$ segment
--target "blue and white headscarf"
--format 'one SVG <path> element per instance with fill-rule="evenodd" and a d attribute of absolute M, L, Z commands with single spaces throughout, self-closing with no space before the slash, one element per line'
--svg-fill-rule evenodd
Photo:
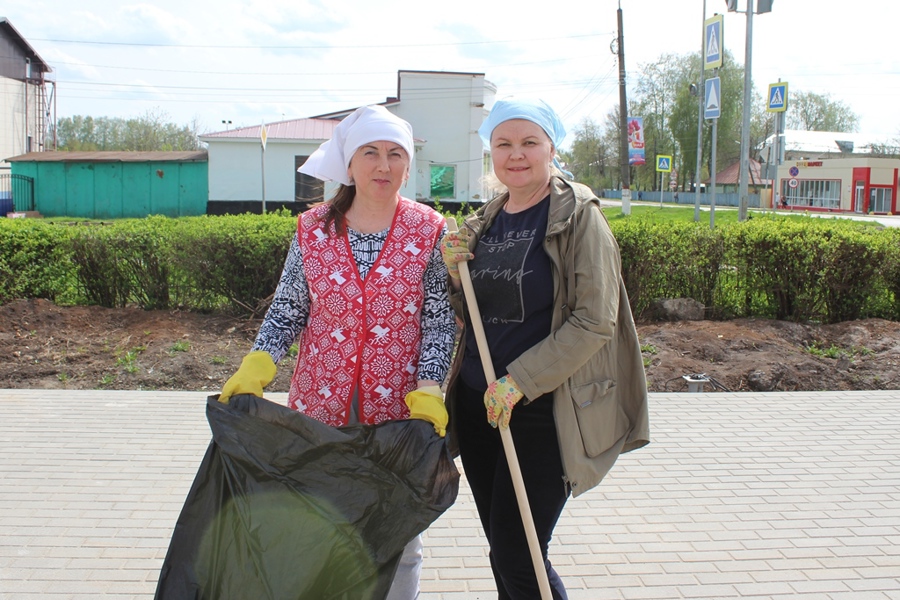
<path fill-rule="evenodd" d="M 548 136 L 557 152 L 566 136 L 566 132 L 561 120 L 555 111 L 543 100 L 519 99 L 498 100 L 478 131 L 485 148 L 489 150 L 493 130 L 500 124 L 508 120 L 521 119 L 530 121 L 538 125 Z M 552 163 L 570 179 L 573 175 L 562 168 L 555 156 Z"/>

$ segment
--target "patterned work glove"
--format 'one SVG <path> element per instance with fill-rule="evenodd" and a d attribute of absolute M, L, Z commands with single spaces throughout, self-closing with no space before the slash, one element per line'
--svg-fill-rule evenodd
<path fill-rule="evenodd" d="M 472 260 L 474 256 L 470 251 L 468 246 L 469 242 L 469 237 L 467 228 L 461 230 L 448 232 L 443 238 L 441 242 L 441 254 L 450 276 L 455 279 L 460 279 L 458 264 L 459 262 Z"/>
<path fill-rule="evenodd" d="M 226 382 L 218 399 L 221 403 L 227 403 L 232 395 L 247 394 L 263 397 L 263 388 L 269 384 L 276 375 L 276 367 L 270 354 L 265 351 L 253 351 L 245 356 L 237 372 Z"/>
<path fill-rule="evenodd" d="M 448 415 L 440 388 L 436 386 L 426 386 L 409 392 L 404 399 L 410 411 L 410 419 L 420 419 L 430 422 L 434 427 L 436 433 L 441 437 L 445 436 L 448 419 Z"/>
<path fill-rule="evenodd" d="M 487 410 L 487 419 L 490 425 L 495 428 L 508 429 L 510 420 L 512 409 L 524 396 L 511 376 L 507 374 L 489 385 L 484 397 L 484 403 Z"/>

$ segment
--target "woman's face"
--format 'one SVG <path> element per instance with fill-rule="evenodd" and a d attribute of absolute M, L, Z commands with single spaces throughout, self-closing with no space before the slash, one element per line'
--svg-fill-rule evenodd
<path fill-rule="evenodd" d="M 384 200 L 395 198 L 409 176 L 410 160 L 405 149 L 395 142 L 383 141 L 375 141 L 366 144 L 357 149 L 351 159 L 348 171 L 351 181 L 356 187 L 356 194 L 367 198 Z"/>
<path fill-rule="evenodd" d="M 538 124 L 522 119 L 512 119 L 501 123 L 494 128 L 491 137 L 491 150 L 494 172 L 498 179 L 512 191 L 522 190 L 527 191 L 543 186 L 550 180 L 550 166 L 555 153 L 552 143 L 544 130 Z"/>

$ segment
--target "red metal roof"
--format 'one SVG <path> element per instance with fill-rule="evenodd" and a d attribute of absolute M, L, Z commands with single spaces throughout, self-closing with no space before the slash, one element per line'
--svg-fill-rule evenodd
<path fill-rule="evenodd" d="M 716 185 L 739 185 L 740 161 L 739 161 L 716 173 Z M 764 185 L 772 183 L 761 175 L 761 166 L 759 162 L 749 158 L 750 176 L 749 185 Z M 711 179 L 707 178 L 704 183 L 711 183 Z"/>
<path fill-rule="evenodd" d="M 305 140 L 321 142 L 332 138 L 334 130 L 344 117 L 345 117 L 357 109 L 332 113 L 327 118 L 317 117 L 291 120 L 267 124 L 267 139 Z M 205 134 L 200 136 L 201 142 L 210 139 L 260 139 L 261 125 L 259 126 L 245 127 L 219 132 Z M 425 143 L 423 138 L 413 137 L 414 141 L 418 143 Z"/>
<path fill-rule="evenodd" d="M 267 139 L 311 140 L 322 141 L 331 139 L 335 127 L 339 124 L 341 120 L 333 119 L 306 118 L 290 120 L 267 124 Z M 214 138 L 219 139 L 228 138 L 245 139 L 250 138 L 259 139 L 262 125 L 244 127 L 218 132 L 203 134 L 201 138 Z"/>

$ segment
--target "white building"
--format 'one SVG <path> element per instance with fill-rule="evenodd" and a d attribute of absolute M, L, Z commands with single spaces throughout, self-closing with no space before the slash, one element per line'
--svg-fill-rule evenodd
<path fill-rule="evenodd" d="M 884 214 L 893 214 L 897 212 L 898 178 L 900 171 L 900 158 L 871 158 L 858 156 L 852 158 L 812 160 L 786 160 L 779 167 L 775 186 L 779 207 L 815 211 L 833 211 Z"/>
<path fill-rule="evenodd" d="M 480 202 L 486 197 L 481 179 L 490 167 L 477 131 L 493 103 L 497 86 L 485 80 L 484 74 L 428 71 L 399 71 L 397 96 L 381 103 L 390 111 L 409 122 L 413 128 L 416 150 L 410 179 L 400 193 L 407 197 L 452 208 L 464 203 Z M 289 120 L 265 125 L 266 140 L 264 152 L 262 141 L 263 126 L 247 127 L 204 135 L 199 138 L 209 146 L 209 214 L 251 212 L 259 212 L 263 199 L 267 210 L 287 206 L 297 212 L 314 202 L 331 195 L 332 186 L 296 172 L 298 168 L 321 143 L 331 137 L 334 127 L 357 107 L 304 119 Z"/>
<path fill-rule="evenodd" d="M 900 153 L 900 140 L 894 139 L 886 135 L 874 135 L 854 133 L 793 130 L 785 130 L 781 138 L 778 152 L 781 162 L 788 160 L 816 160 L 830 158 L 847 158 L 853 156 L 880 156 L 886 152 L 894 154 Z M 769 164 L 775 163 L 775 135 L 767 137 L 759 156 Z"/>
<path fill-rule="evenodd" d="M 895 158 L 900 152 L 900 140 L 891 137 L 854 133 L 786 130 L 778 143 L 780 159 L 776 168 L 769 171 L 774 179 L 774 197 L 771 205 L 780 208 L 814 211 L 867 212 L 885 214 L 897 212 L 899 159 Z M 775 136 L 770 136 L 762 148 L 761 157 L 771 164 L 775 163 Z"/>
<path fill-rule="evenodd" d="M 46 145 L 51 120 L 50 96 L 46 88 L 54 83 L 46 80 L 51 68 L 36 52 L 6 18 L 0 17 L 0 169 L 8 173 L 7 158 L 35 151 L 51 150 Z"/>

